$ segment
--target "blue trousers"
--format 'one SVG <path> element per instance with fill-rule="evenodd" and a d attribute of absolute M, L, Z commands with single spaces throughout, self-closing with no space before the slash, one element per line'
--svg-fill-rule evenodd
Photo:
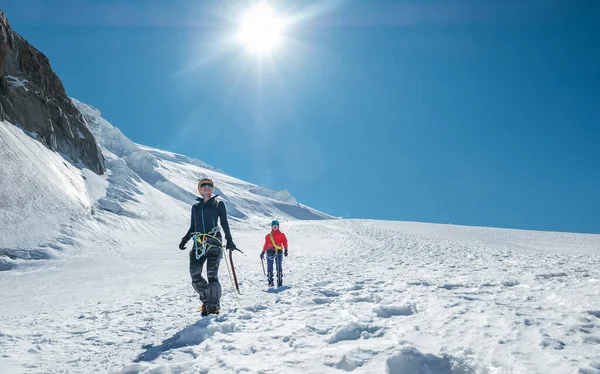
<path fill-rule="evenodd" d="M 277 285 L 278 287 L 282 286 L 283 272 L 282 267 L 283 251 L 276 251 L 272 249 L 268 249 L 266 253 L 267 261 L 267 271 L 268 281 L 269 285 L 273 285 L 273 263 L 275 263 L 277 272 Z"/>

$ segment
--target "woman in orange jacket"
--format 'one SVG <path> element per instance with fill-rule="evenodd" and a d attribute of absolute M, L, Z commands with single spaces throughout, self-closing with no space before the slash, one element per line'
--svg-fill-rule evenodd
<path fill-rule="evenodd" d="M 288 256 L 288 243 L 285 234 L 279 230 L 279 223 L 276 219 L 271 222 L 272 231 L 265 236 L 265 242 L 260 257 L 263 261 L 266 252 L 267 258 L 267 266 L 268 286 L 274 286 L 273 277 L 273 263 L 275 260 L 277 272 L 277 286 L 282 287 L 283 272 L 282 267 L 282 256 Z"/>

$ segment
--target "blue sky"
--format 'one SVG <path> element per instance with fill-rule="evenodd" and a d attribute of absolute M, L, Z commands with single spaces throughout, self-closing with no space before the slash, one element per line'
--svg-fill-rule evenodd
<path fill-rule="evenodd" d="M 600 3 L 587 1 L 510 1 L 500 2 L 428 0 L 384 1 L 272 1 L 280 13 L 296 21 L 286 30 L 286 39 L 272 55 L 260 59 L 227 40 L 236 29 L 233 21 L 248 2 L 200 1 L 6 1 L 1 4 L 14 30 L 47 55 L 70 95 L 101 110 L 103 116 L 136 142 L 198 158 L 237 177 L 278 190 L 286 187 L 300 202 L 334 215 L 355 218 L 402 220 L 557 231 L 600 232 Z"/>

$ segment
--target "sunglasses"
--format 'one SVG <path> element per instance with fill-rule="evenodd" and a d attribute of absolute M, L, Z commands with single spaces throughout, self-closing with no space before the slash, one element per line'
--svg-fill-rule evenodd
<path fill-rule="evenodd" d="M 213 188 L 213 184 L 209 183 L 203 183 L 199 186 L 202 188 L 207 187 Z"/>

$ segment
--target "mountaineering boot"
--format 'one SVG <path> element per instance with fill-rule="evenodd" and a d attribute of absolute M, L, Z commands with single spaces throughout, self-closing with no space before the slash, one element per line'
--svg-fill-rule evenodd
<path fill-rule="evenodd" d="M 203 317 L 208 315 L 208 313 L 206 303 L 204 303 L 198 308 L 201 312 L 201 316 L 203 316 Z"/>
<path fill-rule="evenodd" d="M 206 310 L 207 310 L 207 315 L 210 314 L 214 314 L 218 315 L 220 312 L 220 310 L 215 306 L 208 306 Z"/>
<path fill-rule="evenodd" d="M 274 273 L 270 272 L 267 274 L 268 278 L 268 285 L 269 287 L 273 287 L 274 285 L 273 274 Z"/>

